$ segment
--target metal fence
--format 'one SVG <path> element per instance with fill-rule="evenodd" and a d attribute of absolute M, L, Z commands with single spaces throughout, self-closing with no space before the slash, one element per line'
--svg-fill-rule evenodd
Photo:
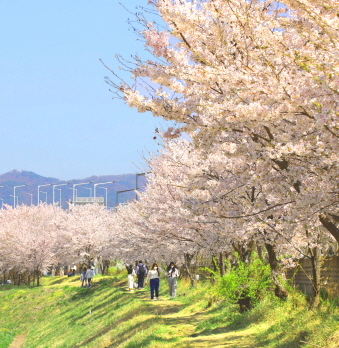
<path fill-rule="evenodd" d="M 328 292 L 329 297 L 339 297 L 339 256 L 334 256 L 330 258 L 325 258 L 322 263 L 321 270 L 321 287 Z M 292 284 L 299 288 L 302 291 L 307 294 L 312 294 L 312 286 L 311 282 L 312 276 L 312 268 L 311 261 L 306 258 L 298 260 L 299 266 L 293 269 L 287 270 L 286 275 L 287 279 L 291 280 Z"/>

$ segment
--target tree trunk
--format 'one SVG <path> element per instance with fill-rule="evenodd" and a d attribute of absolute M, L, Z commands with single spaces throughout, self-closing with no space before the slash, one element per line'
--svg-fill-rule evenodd
<path fill-rule="evenodd" d="M 250 297 L 245 297 L 238 300 L 238 301 L 240 312 L 241 313 L 243 313 L 251 309 L 252 305 L 252 302 Z"/>
<path fill-rule="evenodd" d="M 221 252 L 219 254 L 219 262 L 220 276 L 224 276 L 225 274 L 225 261 L 224 254 L 225 253 Z"/>
<path fill-rule="evenodd" d="M 264 248 L 260 245 L 257 245 L 257 249 L 258 257 L 262 260 L 264 260 L 263 249 Z"/>
<path fill-rule="evenodd" d="M 191 282 L 191 286 L 194 287 L 195 287 L 196 283 L 195 275 L 193 271 L 192 273 L 191 266 L 191 262 L 194 256 L 194 254 L 184 253 L 185 266 L 187 274 L 189 277 Z"/>
<path fill-rule="evenodd" d="M 212 259 L 213 271 L 216 272 L 217 272 L 218 268 L 216 258 L 214 254 L 212 257 Z"/>
<path fill-rule="evenodd" d="M 212 284 L 216 283 L 215 282 L 215 275 L 218 270 L 218 268 L 216 258 L 214 254 L 212 257 L 212 265 L 214 273 L 215 274 L 211 273 L 210 274 L 210 279 Z"/>
<path fill-rule="evenodd" d="M 226 265 L 228 266 L 225 269 L 225 273 L 228 274 L 231 272 L 233 257 L 233 255 L 229 253 L 227 255 L 227 259 L 228 261 Z"/>
<path fill-rule="evenodd" d="M 277 297 L 283 300 L 287 299 L 288 295 L 288 293 L 281 282 L 280 277 L 281 279 L 281 274 L 280 265 L 277 259 L 277 256 L 274 248 L 273 245 L 265 243 L 265 246 L 268 253 L 268 259 L 272 274 L 272 278 L 275 285 L 275 289 L 274 292 Z"/>
<path fill-rule="evenodd" d="M 108 274 L 108 270 L 110 265 L 110 260 L 103 260 L 103 268 L 102 273 L 103 275 L 107 275 Z"/>
<path fill-rule="evenodd" d="M 38 269 L 36 270 L 37 276 L 37 286 L 40 286 L 40 273 Z"/>
<path fill-rule="evenodd" d="M 329 217 L 325 214 L 321 214 L 320 216 L 319 214 L 319 219 L 322 224 L 332 235 L 336 240 L 339 244 L 339 228 L 336 227 L 335 223 L 331 221 Z"/>
<path fill-rule="evenodd" d="M 319 306 L 320 302 L 320 298 L 321 276 L 321 260 L 319 247 L 315 247 L 311 249 L 310 250 L 310 256 L 312 267 L 312 299 L 311 304 L 312 308 L 315 308 Z"/>
<path fill-rule="evenodd" d="M 232 243 L 232 246 L 234 249 L 238 254 L 240 260 L 244 263 L 249 263 L 254 246 L 254 242 L 252 241 L 251 241 L 247 243 L 239 243 L 241 242 L 236 243 Z"/>

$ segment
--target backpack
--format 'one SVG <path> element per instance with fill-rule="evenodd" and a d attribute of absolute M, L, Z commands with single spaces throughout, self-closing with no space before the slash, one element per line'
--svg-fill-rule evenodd
<path fill-rule="evenodd" d="M 141 265 L 139 265 L 138 275 L 143 276 L 144 276 L 146 272 L 145 271 L 145 267 L 142 263 Z"/>

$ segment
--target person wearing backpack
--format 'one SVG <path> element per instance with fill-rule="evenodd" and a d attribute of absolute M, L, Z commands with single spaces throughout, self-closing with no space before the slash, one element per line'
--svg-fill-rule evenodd
<path fill-rule="evenodd" d="M 147 269 L 145 265 L 143 264 L 141 260 L 140 260 L 138 265 L 136 269 L 137 279 L 138 277 L 138 289 L 143 289 L 144 287 L 144 281 L 145 277 L 147 274 Z"/>

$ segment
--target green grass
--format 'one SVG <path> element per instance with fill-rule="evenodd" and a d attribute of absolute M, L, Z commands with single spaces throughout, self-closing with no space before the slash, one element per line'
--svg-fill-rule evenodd
<path fill-rule="evenodd" d="M 195 347 L 272 348 L 320 347 L 333 348 L 339 346 L 339 309 L 337 301 L 325 301 L 320 309 L 316 311 L 309 310 L 305 297 L 295 291 L 284 304 L 272 296 L 268 296 L 254 309 L 244 314 L 239 314 L 237 306 L 218 299 L 211 305 L 210 283 L 200 282 L 195 289 L 191 289 L 188 282 L 180 281 L 178 288 L 179 295 L 175 301 L 168 300 L 166 279 L 161 280 L 161 301 L 148 301 L 149 295 L 148 290 L 131 293 L 126 292 L 126 278 L 124 274 L 112 276 L 96 276 L 94 285 L 91 289 L 81 288 L 79 278 L 55 277 L 44 277 L 40 287 L 17 287 L 10 285 L 0 286 L 0 348 L 8 348 L 16 335 L 27 335 L 24 348 L 47 348 L 94 347 L 98 348 L 119 347 L 123 348 L 160 347 Z M 299 341 L 310 342 L 305 344 Z"/>

